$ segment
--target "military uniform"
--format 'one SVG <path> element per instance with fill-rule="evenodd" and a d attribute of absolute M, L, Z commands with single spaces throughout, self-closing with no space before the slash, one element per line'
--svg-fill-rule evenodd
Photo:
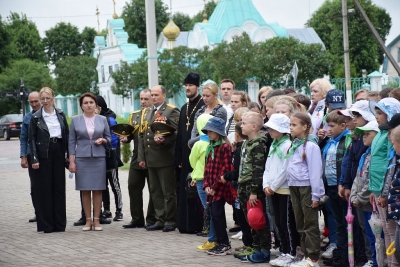
<path fill-rule="evenodd" d="M 145 181 L 148 180 L 148 173 L 147 169 L 144 169 L 139 166 L 138 158 L 139 142 L 139 133 L 144 131 L 147 127 L 147 123 L 144 119 L 146 109 L 142 109 L 131 113 L 129 119 L 129 124 L 134 127 L 133 133 L 128 137 L 128 144 L 133 138 L 134 144 L 134 148 L 132 152 L 132 156 L 130 165 L 128 183 L 128 188 L 130 200 L 131 223 L 137 225 L 144 225 L 145 223 L 143 211 L 143 189 L 145 185 Z M 155 217 L 155 213 L 153 203 L 150 196 L 147 210 L 146 223 L 149 224 L 154 224 L 156 221 Z"/>
<path fill-rule="evenodd" d="M 139 141 L 138 162 L 145 161 L 149 174 L 149 183 L 150 193 L 155 210 L 156 215 L 157 225 L 162 226 L 166 225 L 176 227 L 176 180 L 174 176 L 174 153 L 176 138 L 176 133 L 171 133 L 165 136 L 165 141 L 158 145 L 154 140 L 154 134 L 149 127 L 157 117 L 165 117 L 170 125 L 177 129 L 180 114 L 179 109 L 170 104 L 163 103 L 157 112 L 155 107 L 146 109 L 144 120 L 148 122 L 147 127 L 139 135 Z"/>

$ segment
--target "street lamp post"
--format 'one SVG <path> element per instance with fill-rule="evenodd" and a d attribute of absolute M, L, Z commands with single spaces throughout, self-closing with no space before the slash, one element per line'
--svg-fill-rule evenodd
<path fill-rule="evenodd" d="M 346 90 L 346 94 L 347 106 L 350 107 L 352 103 L 352 93 L 350 75 L 350 66 L 349 51 L 348 30 L 348 17 L 347 0 L 342 0 L 342 7 L 343 29 L 343 36 L 344 56 L 345 74 Z"/>
<path fill-rule="evenodd" d="M 158 60 L 156 43 L 156 30 L 155 7 L 155 0 L 145 0 L 146 18 L 146 24 L 147 42 L 148 64 L 148 78 L 149 88 L 151 88 L 158 84 Z"/>

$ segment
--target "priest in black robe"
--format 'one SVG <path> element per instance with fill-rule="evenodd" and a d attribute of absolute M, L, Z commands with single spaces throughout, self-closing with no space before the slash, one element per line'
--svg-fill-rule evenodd
<path fill-rule="evenodd" d="M 189 100 L 189 102 L 184 104 L 181 108 L 175 151 L 175 160 L 177 183 L 178 211 L 177 226 L 181 234 L 182 233 L 196 233 L 202 231 L 203 221 L 203 211 L 201 202 L 198 196 L 194 198 L 187 198 L 187 195 L 185 187 L 187 186 L 187 176 L 192 170 L 189 161 L 190 150 L 188 146 L 188 140 L 190 140 L 192 128 L 195 127 L 194 122 L 194 116 L 198 109 L 204 105 L 202 98 L 199 92 L 200 77 L 197 73 L 191 72 L 186 77 L 184 81 L 186 96 Z"/>

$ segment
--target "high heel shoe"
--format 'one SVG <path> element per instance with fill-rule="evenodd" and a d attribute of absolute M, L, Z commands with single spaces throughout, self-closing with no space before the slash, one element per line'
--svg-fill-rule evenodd
<path fill-rule="evenodd" d="M 97 231 L 102 231 L 102 227 L 100 226 L 96 226 L 98 227 L 94 226 L 94 230 Z M 92 218 L 95 220 L 99 220 L 99 218 L 94 218 L 96 217 Z"/>
<path fill-rule="evenodd" d="M 92 225 L 88 226 L 85 226 L 81 229 L 84 231 L 90 231 L 92 229 Z M 90 220 L 90 222 L 92 218 L 86 218 L 86 220 Z"/>

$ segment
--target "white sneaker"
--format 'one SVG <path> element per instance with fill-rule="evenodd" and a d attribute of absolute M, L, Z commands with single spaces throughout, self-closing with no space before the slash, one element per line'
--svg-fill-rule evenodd
<path fill-rule="evenodd" d="M 317 262 L 313 262 L 310 258 L 304 258 L 304 259 L 295 263 L 288 265 L 286 266 L 295 267 L 319 267 L 318 260 Z"/>
<path fill-rule="evenodd" d="M 234 235 L 231 236 L 231 238 L 236 239 L 240 239 L 238 238 L 242 237 L 242 231 L 240 231 Z"/>
<path fill-rule="evenodd" d="M 333 257 L 333 250 L 336 249 L 336 245 L 334 244 L 329 244 L 329 245 L 326 250 L 326 251 L 321 254 L 321 257 L 327 259 L 329 259 Z"/>
<path fill-rule="evenodd" d="M 271 261 L 270 262 L 271 265 L 274 266 L 284 267 L 287 266 L 288 263 L 292 262 L 295 258 L 289 254 L 281 254 L 279 257 Z"/>
<path fill-rule="evenodd" d="M 372 267 L 373 265 L 373 261 L 372 260 L 368 260 L 367 263 L 364 264 L 363 267 Z"/>

